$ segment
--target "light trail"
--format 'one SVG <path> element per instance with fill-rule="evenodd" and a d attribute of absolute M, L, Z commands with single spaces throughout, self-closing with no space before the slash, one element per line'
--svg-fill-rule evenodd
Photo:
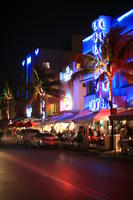
<path fill-rule="evenodd" d="M 47 177 L 58 182 L 67 186 L 67 188 L 75 190 L 77 192 L 83 193 L 83 194 L 88 196 L 95 200 L 114 200 L 114 198 L 113 198 L 108 195 L 104 194 L 104 193 L 99 191 L 83 185 L 77 184 L 73 184 L 69 182 L 57 177 L 52 175 L 47 171 L 34 165 L 17 158 L 14 156 L 10 155 L 6 153 L 0 152 L 0 157 L 14 163 L 31 171 L 39 174 L 45 177 Z"/>

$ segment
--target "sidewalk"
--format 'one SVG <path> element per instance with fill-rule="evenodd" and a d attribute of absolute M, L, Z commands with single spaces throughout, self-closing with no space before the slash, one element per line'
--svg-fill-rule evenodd
<path fill-rule="evenodd" d="M 93 150 L 89 150 L 86 152 L 88 156 L 94 156 L 95 158 L 99 158 L 112 160 L 131 161 L 133 162 L 133 152 L 129 152 L 125 154 L 121 153 L 122 152 L 117 152 L 113 150 L 111 151 L 112 150 L 108 151 L 105 151 Z"/>
<path fill-rule="evenodd" d="M 76 152 L 80 154 L 87 155 L 85 156 L 90 156 L 96 158 L 103 159 L 123 161 L 128 161 L 133 162 L 133 151 L 131 152 L 127 152 L 129 153 L 123 154 L 124 153 L 108 150 L 109 151 L 105 150 L 90 149 L 86 150 L 86 151 L 81 148 L 81 149 L 66 146 L 67 147 L 60 147 L 59 150 L 63 150 L 68 151 Z M 0 146 L 3 146 L 5 144 L 10 144 L 14 145 L 15 143 L 13 138 L 11 137 L 7 137 L 5 138 L 6 137 L 2 138 L 2 141 L 3 145 L 1 144 Z"/>

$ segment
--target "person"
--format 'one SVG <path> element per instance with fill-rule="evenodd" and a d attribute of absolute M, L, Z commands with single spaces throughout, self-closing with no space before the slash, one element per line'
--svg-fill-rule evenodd
<path fill-rule="evenodd" d="M 83 128 L 83 147 L 86 152 L 88 148 L 88 133 L 87 129 Z"/>
<path fill-rule="evenodd" d="M 127 124 L 126 123 L 127 134 L 127 138 L 131 138 L 132 136 L 132 131 L 131 127 Z"/>
<path fill-rule="evenodd" d="M 92 137 L 93 135 L 93 131 L 91 127 L 89 127 L 89 136 Z"/>
<path fill-rule="evenodd" d="M 123 125 L 120 130 L 120 144 L 122 153 L 127 153 L 127 140 L 126 142 L 127 136 L 127 127 Z"/>
<path fill-rule="evenodd" d="M 100 137 L 101 136 L 101 132 L 100 125 L 98 125 L 97 132 L 97 137 Z"/>
<path fill-rule="evenodd" d="M 78 145 L 80 148 L 83 142 L 83 130 L 82 126 L 80 126 L 78 132 L 77 139 Z"/>

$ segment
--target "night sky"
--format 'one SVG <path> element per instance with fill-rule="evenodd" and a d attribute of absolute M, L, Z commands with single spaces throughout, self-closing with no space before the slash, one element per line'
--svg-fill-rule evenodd
<path fill-rule="evenodd" d="M 53 4 L 54 1 L 50 1 L 45 6 L 46 0 L 41 5 L 38 0 L 33 4 L 29 5 L 25 3 L 21 4 L 20 2 L 14 5 L 9 5 L 9 3 L 1 8 L 2 12 L 1 17 L 1 29 L 2 33 L 1 40 L 1 57 L 0 77 L 12 78 L 14 79 L 19 77 L 20 73 L 21 62 L 23 58 L 31 49 L 35 47 L 42 46 L 45 48 L 59 48 L 63 40 L 68 36 L 72 34 L 77 34 L 82 35 L 85 37 L 92 33 L 91 26 L 92 21 L 98 18 L 99 15 L 108 15 L 113 17 L 113 18 L 121 15 L 133 8 L 133 1 L 123 0 L 119 4 L 119 1 L 104 1 L 100 0 L 91 2 L 90 0 L 87 1 L 82 1 L 75 3 L 64 3 L 70 1 L 63 1 L 60 3 Z"/>

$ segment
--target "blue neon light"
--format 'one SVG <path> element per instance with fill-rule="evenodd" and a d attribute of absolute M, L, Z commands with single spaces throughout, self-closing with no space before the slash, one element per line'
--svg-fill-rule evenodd
<path fill-rule="evenodd" d="M 42 108 L 46 107 L 45 106 L 45 102 L 46 101 L 42 100 Z"/>
<path fill-rule="evenodd" d="M 24 68 L 25 64 L 25 60 L 22 61 L 22 65 Z"/>
<path fill-rule="evenodd" d="M 109 108 L 109 105 L 105 102 L 103 98 L 97 98 L 94 100 L 89 101 L 89 109 L 92 111 L 99 111 L 97 110 Z"/>
<path fill-rule="evenodd" d="M 27 105 L 26 110 L 26 115 L 27 117 L 31 117 L 32 113 L 32 107 L 30 106 L 28 107 Z"/>
<path fill-rule="evenodd" d="M 96 88 L 95 89 L 97 93 L 99 90 L 99 83 L 96 83 Z"/>
<path fill-rule="evenodd" d="M 27 64 L 26 71 L 26 83 L 28 86 L 28 66 Z"/>
<path fill-rule="evenodd" d="M 38 47 L 35 51 L 35 52 L 36 57 L 39 53 L 39 49 Z"/>
<path fill-rule="evenodd" d="M 118 22 L 119 20 L 119 22 L 123 20 L 125 18 L 132 14 L 133 14 L 133 9 L 132 9 L 117 19 Z"/>
<path fill-rule="evenodd" d="M 97 20 L 96 20 L 92 22 L 92 28 L 95 32 L 97 29 Z"/>
<path fill-rule="evenodd" d="M 26 89 L 26 99 L 28 99 L 28 89 Z"/>
<path fill-rule="evenodd" d="M 104 18 L 101 18 L 98 22 L 99 28 L 103 30 L 106 29 L 106 23 Z"/>
<path fill-rule="evenodd" d="M 106 83 L 102 82 L 102 90 L 106 92 L 109 91 L 109 81 L 107 81 L 106 84 L 107 84 L 105 88 L 105 84 Z"/>
<path fill-rule="evenodd" d="M 92 35 L 84 39 L 83 38 L 83 42 L 87 42 L 88 41 L 92 38 L 93 38 L 93 33 Z"/>
<path fill-rule="evenodd" d="M 31 56 L 27 57 L 27 64 L 28 66 L 31 62 Z"/>
<path fill-rule="evenodd" d="M 28 56 L 26 60 L 27 65 L 26 68 L 26 83 L 28 86 L 29 79 L 29 74 L 31 76 L 31 71 L 30 74 L 29 73 L 29 66 L 31 63 L 31 56 Z M 30 70 L 31 70 L 31 69 L 30 68 Z"/>
<path fill-rule="evenodd" d="M 46 115 L 45 116 L 45 111 L 42 111 L 42 119 L 45 119 Z"/>

